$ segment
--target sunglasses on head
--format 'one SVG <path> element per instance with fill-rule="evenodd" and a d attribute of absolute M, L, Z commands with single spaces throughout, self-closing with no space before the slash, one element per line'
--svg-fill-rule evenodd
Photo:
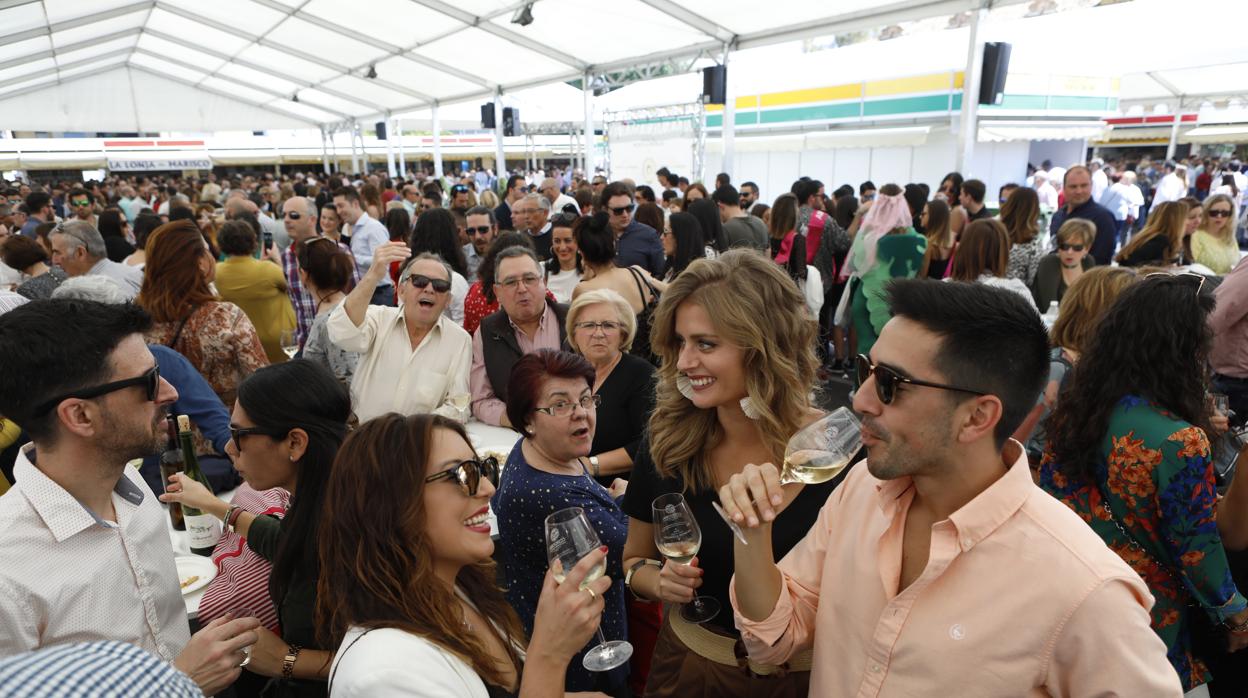
<path fill-rule="evenodd" d="M 459 193 L 464 193 L 469 191 L 469 188 L 465 185 L 454 185 L 451 189 L 452 193 L 458 194 Z"/>
<path fill-rule="evenodd" d="M 1058 249 L 1062 251 L 1082 251 L 1086 248 L 1082 244 L 1060 243 L 1059 242 Z"/>
<path fill-rule="evenodd" d="M 856 370 L 859 387 L 865 384 L 866 380 L 874 375 L 876 394 L 882 404 L 889 405 L 894 401 L 899 386 L 904 383 L 911 385 L 963 392 L 981 396 L 989 394 L 982 391 L 961 387 L 924 381 L 908 377 L 885 365 L 874 365 L 866 355 L 860 353 L 855 360 Z"/>
<path fill-rule="evenodd" d="M 150 402 L 155 401 L 159 389 L 160 379 L 159 365 L 154 365 L 151 369 L 136 377 L 113 382 L 69 392 L 48 400 L 39 406 L 33 414 L 38 415 L 45 414 L 67 399 L 75 398 L 80 399 L 89 399 L 98 397 L 130 387 L 139 386 L 144 387 L 146 400 Z"/>
<path fill-rule="evenodd" d="M 491 456 L 484 459 L 471 459 L 460 462 L 451 468 L 426 478 L 424 482 L 429 483 L 445 479 L 457 483 L 465 494 L 469 497 L 476 497 L 482 477 L 488 480 L 496 487 L 498 483 L 499 469 L 498 461 Z"/>
<path fill-rule="evenodd" d="M 1192 272 L 1185 272 L 1174 274 L 1167 272 L 1153 272 L 1144 276 L 1145 280 L 1154 278 L 1169 279 L 1174 280 L 1180 283 L 1193 287 L 1197 295 L 1199 295 L 1207 278 L 1200 274 Z"/>
<path fill-rule="evenodd" d="M 1215 209 L 1208 211 L 1208 216 L 1218 218 L 1230 217 L 1232 212 L 1230 210 L 1222 209 Z"/>
<path fill-rule="evenodd" d="M 432 284 L 433 290 L 438 293 L 445 293 L 451 289 L 451 283 L 447 280 L 431 278 L 421 274 L 412 274 L 405 279 L 413 286 L 418 289 L 423 289 Z"/>

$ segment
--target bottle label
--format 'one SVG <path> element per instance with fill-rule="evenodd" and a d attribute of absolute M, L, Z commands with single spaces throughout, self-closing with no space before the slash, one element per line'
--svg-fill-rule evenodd
<path fill-rule="evenodd" d="M 190 547 L 194 549 L 213 548 L 218 541 L 221 535 L 220 521 L 211 515 L 204 514 L 200 515 L 183 515 L 190 543 Z"/>

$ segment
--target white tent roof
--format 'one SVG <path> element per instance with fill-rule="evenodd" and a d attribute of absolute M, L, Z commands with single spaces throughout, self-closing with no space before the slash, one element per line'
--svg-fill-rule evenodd
<path fill-rule="evenodd" d="M 502 89 L 504 93 L 699 53 L 718 53 L 726 45 L 743 48 L 910 19 L 954 13 L 980 6 L 983 0 L 841 0 L 817 2 L 803 0 L 611 0 L 538 0 L 531 9 L 535 20 L 528 26 L 513 25 L 510 17 L 527 2 L 510 0 L 203 0 L 0 0 L 0 124 L 9 129 L 52 131 L 97 130 L 213 130 L 306 127 L 418 110 L 429 105 L 479 101 Z"/>

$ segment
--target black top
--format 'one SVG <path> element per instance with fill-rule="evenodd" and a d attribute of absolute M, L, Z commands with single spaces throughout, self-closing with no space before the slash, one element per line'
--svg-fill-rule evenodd
<path fill-rule="evenodd" d="M 1067 289 L 1061 269 L 1061 264 L 1059 255 L 1055 252 L 1047 255 L 1040 260 L 1037 270 L 1036 276 L 1031 285 L 1031 291 L 1037 307 L 1041 312 L 1045 312 L 1053 300 L 1060 303 Z M 1084 255 L 1082 262 L 1082 268 L 1086 271 L 1094 267 L 1094 261 L 1090 255 Z"/>
<path fill-rule="evenodd" d="M 292 577 L 285 596 L 279 605 L 275 599 L 282 638 L 286 643 L 319 650 L 314 619 L 317 594 L 317 567 L 315 558 L 304 562 Z M 286 520 L 269 515 L 255 517 L 248 531 L 247 544 L 256 553 L 271 563 L 275 560 L 280 539 L 285 534 Z M 284 685 L 292 694 L 301 698 L 319 698 L 327 695 L 328 684 L 322 680 L 299 679 L 287 680 L 274 678 L 273 682 Z M 272 575 L 270 575 L 269 589 L 271 598 L 276 589 Z"/>
<path fill-rule="evenodd" d="M 596 429 L 591 450 L 591 455 L 597 455 L 623 447 L 635 463 L 637 454 L 647 422 L 653 409 L 655 390 L 655 367 L 643 359 L 628 353 L 623 353 L 619 362 L 596 392 L 603 401 L 597 411 Z M 603 476 L 599 481 L 607 480 L 607 486 L 617 476 Z M 628 472 L 618 476 L 628 480 Z"/>
<path fill-rule="evenodd" d="M 1157 235 L 1143 244 L 1132 252 L 1129 256 L 1120 263 L 1122 266 L 1135 267 L 1153 264 L 1162 266 L 1171 264 L 1175 261 L 1173 258 L 1165 259 L 1169 240 L 1163 235 Z"/>
<path fill-rule="evenodd" d="M 792 279 L 799 283 L 799 288 L 804 288 L 802 283 L 806 277 L 806 261 L 807 253 L 805 236 L 799 233 L 794 235 L 788 260 L 781 264 Z M 769 238 L 770 249 L 772 258 L 780 263 L 776 258 L 780 253 L 784 238 Z"/>
<path fill-rule="evenodd" d="M 953 256 L 952 254 L 944 259 L 938 259 L 934 254 L 929 261 L 926 278 L 937 279 L 943 279 L 949 269 Z"/>
<path fill-rule="evenodd" d="M 655 366 L 659 363 L 658 357 L 653 353 L 650 337 L 651 323 L 659 302 L 660 292 L 635 268 L 629 266 L 627 270 L 632 276 L 643 304 L 642 310 L 636 314 L 636 330 L 628 352 L 643 359 Z"/>
<path fill-rule="evenodd" d="M 721 612 L 707 623 L 719 630 L 735 636 L 739 634 L 734 625 L 732 607 L 728 592 L 729 583 L 734 572 L 733 534 L 711 505 L 719 500 L 716 491 L 683 492 L 683 494 L 701 529 L 702 540 L 697 563 L 704 570 L 703 585 L 699 590 L 699 594 L 713 597 L 721 603 Z M 826 483 L 805 486 L 796 498 L 773 523 L 773 550 L 777 561 L 783 558 L 812 528 L 826 499 L 852 468 L 846 468 L 841 475 Z M 683 482 L 675 479 L 660 478 L 651 459 L 648 441 L 643 440 L 635 460 L 631 480 L 621 507 L 628 516 L 652 524 L 652 501 L 660 495 L 683 491 Z"/>
<path fill-rule="evenodd" d="M 115 262 L 124 262 L 125 259 L 136 251 L 136 248 L 125 239 L 121 237 L 113 236 L 104 237 L 107 258 Z"/>
<path fill-rule="evenodd" d="M 982 206 L 978 212 L 972 213 L 967 210 L 967 222 L 971 222 L 973 221 L 992 217 L 992 213 L 987 206 Z"/>

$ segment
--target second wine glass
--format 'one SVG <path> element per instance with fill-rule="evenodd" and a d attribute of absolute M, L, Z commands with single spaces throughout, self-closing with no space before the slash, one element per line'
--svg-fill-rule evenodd
<path fill-rule="evenodd" d="M 656 498 L 652 504 L 653 529 L 656 545 L 659 551 L 671 563 L 689 565 L 700 549 L 701 533 L 697 521 L 681 493 L 671 493 Z M 720 612 L 720 604 L 714 597 L 696 595 L 692 603 L 683 605 L 681 612 L 682 618 L 693 623 L 703 623 L 714 618 Z"/>
<path fill-rule="evenodd" d="M 572 507 L 550 514 L 545 521 L 545 533 L 548 556 L 556 582 L 563 583 L 567 571 L 576 565 L 581 558 L 601 547 L 600 539 L 581 507 Z M 624 640 L 606 641 L 600 626 L 596 631 L 598 644 L 585 654 L 582 663 L 587 670 L 599 672 L 610 670 L 622 665 L 631 657 L 633 650 L 631 644 Z M 605 574 L 606 565 L 605 560 L 591 570 L 581 582 L 580 586 L 583 590 L 592 582 Z"/>
<path fill-rule="evenodd" d="M 299 347 L 295 329 L 288 329 L 282 331 L 279 342 L 281 348 L 289 359 L 294 359 L 299 350 Z"/>

